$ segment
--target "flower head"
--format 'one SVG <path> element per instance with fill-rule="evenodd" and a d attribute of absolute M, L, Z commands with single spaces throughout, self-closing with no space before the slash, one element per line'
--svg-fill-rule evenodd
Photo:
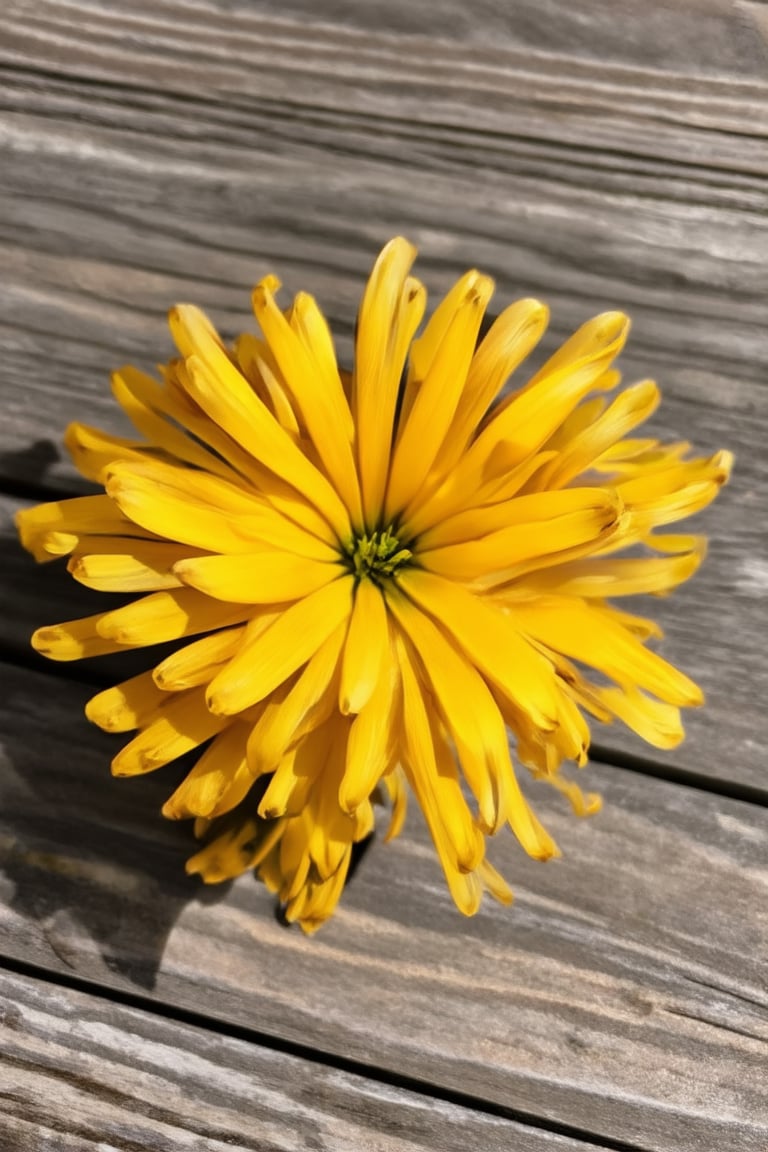
<path fill-rule="evenodd" d="M 507 902 L 512 894 L 486 857 L 486 838 L 508 823 L 527 853 L 544 860 L 558 851 L 519 789 L 508 736 L 522 765 L 566 794 L 579 814 L 599 806 L 560 770 L 564 760 L 585 764 L 590 736 L 586 715 L 606 723 L 617 717 L 656 747 L 671 748 L 683 738 L 679 708 L 702 703 L 698 687 L 645 645 L 660 629 L 611 603 L 634 593 L 665 593 L 692 575 L 705 553 L 701 537 L 657 532 L 708 505 L 730 472 L 730 455 L 688 458 L 688 445 L 632 436 L 660 400 L 656 384 L 646 380 L 616 394 L 619 375 L 612 365 L 627 336 L 627 317 L 608 312 L 583 325 L 530 379 L 518 381 L 518 369 L 545 331 L 548 310 L 533 298 L 513 302 L 478 340 L 494 284 L 475 270 L 460 278 L 421 330 L 427 294 L 410 272 L 416 251 L 397 238 L 380 253 L 362 298 L 351 375 L 339 369 L 328 327 L 313 298 L 301 292 L 285 310 L 277 303 L 278 281 L 269 276 L 254 289 L 253 304 L 261 335 L 243 334 L 228 348 L 203 314 L 189 304 L 172 309 L 169 323 L 179 353 L 156 380 L 130 367 L 115 373 L 112 389 L 139 434 L 127 440 L 75 423 L 65 438 L 78 469 L 106 492 L 29 509 L 18 516 L 22 540 L 39 561 L 68 554 L 71 575 L 91 588 L 140 594 L 127 606 L 35 632 L 33 646 L 54 660 L 70 660 L 173 640 L 180 646 L 151 670 L 98 694 L 87 705 L 88 718 L 110 732 L 138 731 L 112 762 L 116 776 L 149 772 L 196 748 L 201 757 L 163 808 L 169 818 L 193 817 L 204 845 L 187 867 L 212 883 L 254 868 L 285 905 L 286 915 L 310 932 L 332 913 L 345 882 L 354 846 L 371 834 L 376 801 L 391 803 L 390 837 L 400 830 L 410 790 L 425 816 L 452 895 L 462 913 L 475 913 L 484 890 Z"/>

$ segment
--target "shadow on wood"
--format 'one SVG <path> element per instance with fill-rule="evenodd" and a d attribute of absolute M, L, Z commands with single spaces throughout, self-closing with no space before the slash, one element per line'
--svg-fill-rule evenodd
<path fill-rule="evenodd" d="M 119 742 L 99 732 L 84 745 L 75 730 L 87 724 L 81 709 L 91 689 L 62 681 L 48 684 L 45 697 L 35 690 L 33 674 L 20 669 L 4 669 L 1 675 L 4 745 L 0 757 L 0 798 L 7 830 L 0 841 L 0 887 L 8 889 L 7 903 L 27 922 L 37 922 L 51 951 L 72 970 L 80 966 L 68 942 L 73 921 L 83 928 L 73 936 L 96 944 L 106 967 L 144 988 L 152 989 L 168 935 L 187 902 L 211 903 L 224 897 L 228 884 L 207 888 L 184 874 L 184 862 L 194 849 L 189 823 L 177 824 L 160 819 L 159 807 L 190 766 L 179 763 L 146 779 L 116 781 L 109 776 L 109 762 Z M 29 951 L 30 960 L 45 966 L 50 960 L 38 946 Z M 79 763 L 73 766 L 68 748 L 78 747 Z"/>
<path fill-rule="evenodd" d="M 24 485 L 35 487 L 44 485 L 47 481 L 49 469 L 61 459 L 61 452 L 51 439 L 37 439 L 17 449 L 8 448 L 0 453 L 0 477 L 4 477 L 4 482 L 7 490 L 9 477 L 12 486 L 19 486 L 19 481 Z M 74 481 L 72 487 L 79 487 L 78 481 Z"/>

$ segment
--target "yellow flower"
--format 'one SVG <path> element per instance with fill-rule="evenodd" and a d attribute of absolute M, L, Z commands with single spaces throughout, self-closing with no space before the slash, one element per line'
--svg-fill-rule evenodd
<path fill-rule="evenodd" d="M 688 459 L 688 445 L 630 436 L 659 403 L 656 384 L 645 380 L 610 398 L 620 379 L 612 365 L 627 336 L 627 317 L 607 312 L 584 325 L 525 383 L 513 376 L 547 327 L 547 308 L 533 298 L 514 302 L 477 341 L 494 284 L 475 270 L 458 280 L 421 332 L 426 290 L 410 273 L 416 250 L 401 237 L 386 245 L 372 270 L 359 311 L 353 373 L 339 370 L 329 329 L 313 298 L 300 292 L 285 311 L 276 302 L 279 281 L 269 276 L 254 289 L 253 306 L 261 332 L 226 346 L 202 312 L 187 304 L 172 310 L 169 323 L 179 354 L 156 380 L 130 367 L 114 374 L 113 392 L 139 433 L 130 441 L 75 423 L 65 439 L 80 472 L 103 485 L 106 493 L 37 507 L 19 514 L 21 539 L 39 561 L 68 554 L 72 576 L 91 588 L 143 594 L 127 606 L 35 632 L 33 646 L 54 660 L 69 660 L 173 640 L 185 643 L 153 669 L 91 699 L 86 715 L 109 732 L 139 731 L 113 760 L 115 775 L 143 774 L 205 745 L 198 762 L 163 808 L 169 818 L 192 817 L 207 842 L 187 866 L 211 883 L 254 868 L 284 904 L 286 916 L 310 932 L 333 912 L 356 845 L 374 829 L 374 803 L 386 798 L 393 808 L 388 836 L 400 830 L 409 788 L 423 811 L 453 898 L 462 913 L 475 913 L 485 889 L 504 902 L 512 894 L 486 858 L 486 837 L 508 823 L 527 853 L 542 860 L 558 852 L 519 789 L 509 750 L 510 731 L 521 763 L 565 793 L 582 815 L 600 804 L 560 774 L 563 760 L 586 763 L 589 735 L 585 713 L 605 723 L 617 717 L 656 747 L 671 748 L 683 738 L 679 708 L 702 703 L 698 687 L 644 644 L 659 628 L 609 603 L 632 593 L 665 593 L 695 572 L 705 552 L 701 537 L 655 532 L 709 504 L 730 472 L 730 454 Z"/>

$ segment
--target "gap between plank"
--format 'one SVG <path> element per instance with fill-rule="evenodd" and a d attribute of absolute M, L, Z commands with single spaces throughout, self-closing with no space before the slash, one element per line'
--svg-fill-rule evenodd
<path fill-rule="evenodd" d="M 46 968 L 40 965 L 13 957 L 0 956 L 0 970 L 62 987 L 189 1026 L 241 1041 L 399 1089 L 574 1140 L 611 1152 L 653 1152 L 648 1147 L 615 1139 L 575 1126 L 548 1119 L 523 1110 L 489 1101 L 477 1096 L 429 1082 L 416 1077 L 326 1051 L 315 1049 L 301 1043 L 199 1012 L 118 988 L 103 986 L 85 977 Z"/>
<path fill-rule="evenodd" d="M 611 749 L 597 742 L 589 746 L 589 761 L 623 769 L 639 775 L 643 775 L 685 787 L 706 792 L 733 800 L 749 803 L 762 807 L 768 807 L 768 790 L 724 778 L 717 778 L 685 768 L 666 763 L 655 762 L 633 753 Z"/>

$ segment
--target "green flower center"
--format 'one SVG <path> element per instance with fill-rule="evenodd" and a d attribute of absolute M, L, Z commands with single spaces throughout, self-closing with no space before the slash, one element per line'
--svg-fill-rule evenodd
<path fill-rule="evenodd" d="M 367 578 L 379 583 L 386 578 L 391 577 L 396 570 L 409 562 L 413 554 L 407 547 L 401 547 L 400 540 L 394 535 L 391 524 L 387 529 L 357 536 L 346 547 L 350 569 L 358 579 Z"/>

